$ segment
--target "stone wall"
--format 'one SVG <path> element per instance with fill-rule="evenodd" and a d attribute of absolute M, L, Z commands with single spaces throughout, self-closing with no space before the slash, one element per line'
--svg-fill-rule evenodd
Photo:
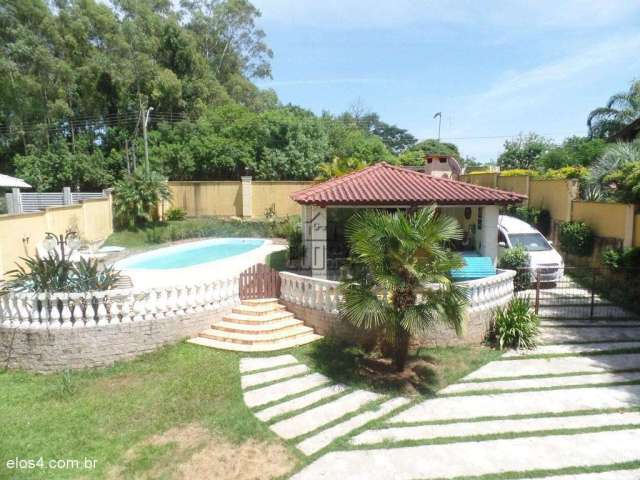
<path fill-rule="evenodd" d="M 491 329 L 494 316 L 495 309 L 490 309 L 470 311 L 466 313 L 462 336 L 458 336 L 455 330 L 444 324 L 436 324 L 426 333 L 420 336 L 413 336 L 411 343 L 412 347 L 458 346 L 465 345 L 480 344 L 485 340 Z M 338 314 L 323 311 L 301 306 L 291 302 L 280 300 L 290 312 L 294 313 L 295 317 L 304 321 L 305 325 L 312 327 L 320 335 L 332 335 L 342 338 L 357 341 L 366 341 L 369 335 L 362 331 L 358 330 L 347 322 L 339 318 Z"/>
<path fill-rule="evenodd" d="M 107 366 L 119 360 L 131 359 L 141 354 L 150 352 L 165 344 L 174 343 L 184 338 L 194 336 L 222 317 L 229 309 L 215 311 L 204 311 L 181 316 L 173 315 L 167 317 L 90 327 L 41 329 L 13 327 L 0 327 L 0 367 L 21 369 L 43 373 L 71 369 Z"/>

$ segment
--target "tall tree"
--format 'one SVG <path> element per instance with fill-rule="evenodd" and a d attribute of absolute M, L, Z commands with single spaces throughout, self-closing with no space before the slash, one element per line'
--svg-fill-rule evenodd
<path fill-rule="evenodd" d="M 616 133 L 627 125 L 640 117 L 640 80 L 636 80 L 631 85 L 627 92 L 621 92 L 611 96 L 604 107 L 597 108 L 591 111 L 587 119 L 587 123 L 590 137 L 602 138 L 606 138 Z"/>
<path fill-rule="evenodd" d="M 552 147 L 551 141 L 535 133 L 530 133 L 526 135 L 521 134 L 516 138 L 506 140 L 504 144 L 504 150 L 497 159 L 498 166 L 503 170 L 510 169 L 534 169 L 538 167 L 540 158 Z"/>

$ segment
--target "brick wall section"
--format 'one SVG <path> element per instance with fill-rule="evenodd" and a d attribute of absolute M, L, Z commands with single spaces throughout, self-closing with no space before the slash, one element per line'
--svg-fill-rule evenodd
<path fill-rule="evenodd" d="M 457 336 L 455 330 L 444 324 L 435 325 L 422 335 L 413 337 L 411 343 L 413 347 L 454 346 L 480 344 L 485 340 L 491 328 L 495 312 L 491 309 L 467 313 L 462 336 Z M 332 335 L 345 339 L 365 341 L 367 336 L 364 332 L 358 330 L 347 322 L 339 319 L 338 315 L 297 305 L 293 303 L 281 300 L 290 312 L 294 313 L 295 317 L 304 321 L 305 325 L 312 327 L 320 335 Z"/>
<path fill-rule="evenodd" d="M 133 358 L 141 354 L 150 352 L 163 345 L 176 342 L 187 337 L 191 337 L 208 328 L 230 310 L 225 309 L 216 312 L 208 311 L 187 315 L 97 327 L 41 330 L 0 327 L 0 366 L 44 373 L 70 369 L 107 366 L 117 361 Z"/>

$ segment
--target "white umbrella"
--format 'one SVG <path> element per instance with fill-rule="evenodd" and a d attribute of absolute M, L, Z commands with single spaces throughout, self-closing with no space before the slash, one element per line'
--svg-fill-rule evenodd
<path fill-rule="evenodd" d="M 30 185 L 21 179 L 2 174 L 0 174 L 0 188 L 4 187 L 7 188 L 32 188 Z"/>

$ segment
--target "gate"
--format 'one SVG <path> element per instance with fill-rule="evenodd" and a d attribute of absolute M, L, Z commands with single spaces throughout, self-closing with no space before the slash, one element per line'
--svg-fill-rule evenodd
<path fill-rule="evenodd" d="M 279 272 L 262 263 L 251 266 L 240 274 L 239 285 L 239 294 L 241 300 L 268 298 L 279 298 L 280 294 L 281 282 Z"/>
<path fill-rule="evenodd" d="M 628 269 L 613 271 L 607 268 L 564 266 L 559 279 L 555 274 L 556 270 L 548 273 L 546 268 L 534 269 L 520 269 L 516 275 L 515 284 L 517 297 L 528 297 L 536 313 L 542 317 L 570 319 L 636 319 L 640 311 L 637 298 L 640 298 L 640 271 Z"/>

